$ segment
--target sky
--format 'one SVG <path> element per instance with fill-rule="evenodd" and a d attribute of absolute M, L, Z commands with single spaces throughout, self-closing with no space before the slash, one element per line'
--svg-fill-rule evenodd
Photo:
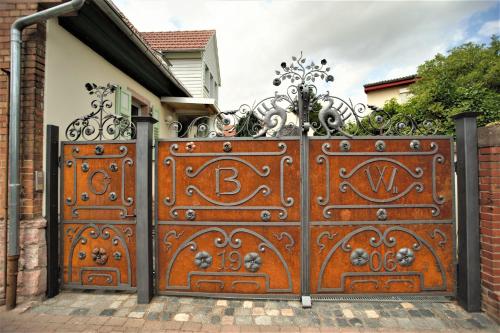
<path fill-rule="evenodd" d="M 500 35 L 500 1 L 283 1 L 212 1 L 114 0 L 116 4 L 140 31 L 158 31 L 215 29 L 217 40 L 222 84 L 219 93 L 219 106 L 221 110 L 235 110 L 242 104 L 250 104 L 273 95 L 275 91 L 284 92 L 285 87 L 274 87 L 272 82 L 282 61 L 290 62 L 293 55 L 298 56 L 302 52 L 307 59 L 319 63 L 321 59 L 327 59 L 336 81 L 318 88 L 319 92 L 328 91 L 333 95 L 357 102 L 367 102 L 362 84 L 414 74 L 419 64 L 466 42 L 488 43 L 492 34 Z"/>

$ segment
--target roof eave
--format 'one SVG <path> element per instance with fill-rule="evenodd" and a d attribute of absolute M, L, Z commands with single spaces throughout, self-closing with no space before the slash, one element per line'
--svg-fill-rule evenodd
<path fill-rule="evenodd" d="M 138 48 L 142 50 L 144 54 L 148 57 L 151 62 L 158 67 L 163 74 L 171 81 L 183 92 L 190 97 L 192 96 L 190 92 L 182 85 L 162 62 L 149 46 L 145 43 L 143 39 L 138 36 L 123 20 L 118 9 L 111 0 L 105 0 L 103 1 L 94 1 L 95 4 L 115 23 L 120 30 L 125 33 L 128 37 Z"/>

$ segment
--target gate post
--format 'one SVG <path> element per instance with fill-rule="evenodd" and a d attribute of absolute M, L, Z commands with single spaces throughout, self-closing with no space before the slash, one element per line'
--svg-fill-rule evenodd
<path fill-rule="evenodd" d="M 59 221 L 58 217 L 59 209 L 58 203 L 59 193 L 58 179 L 59 165 L 59 126 L 47 125 L 46 129 L 46 181 L 45 192 L 46 196 L 45 203 L 45 215 L 47 222 L 46 234 L 47 250 L 47 289 L 46 294 L 49 299 L 55 296 L 59 293 L 59 236 Z"/>
<path fill-rule="evenodd" d="M 133 119 L 136 123 L 136 190 L 136 238 L 137 242 L 136 255 L 137 301 L 138 304 L 145 304 L 149 303 L 153 295 L 153 257 L 152 244 L 152 135 L 153 125 L 157 121 L 149 116 L 138 116 Z"/>
<path fill-rule="evenodd" d="M 478 159 L 477 140 L 477 125 L 476 118 L 479 114 L 475 112 L 466 112 L 454 116 L 456 132 L 456 141 L 457 161 L 456 165 L 458 201 L 458 256 L 457 279 L 457 298 L 460 305 L 470 312 L 481 311 L 480 257 L 479 211 Z"/>
<path fill-rule="evenodd" d="M 310 128 L 309 117 L 309 111 L 310 93 L 304 85 L 300 85 L 298 91 L 298 104 L 299 126 L 301 134 L 300 139 L 300 173 L 301 195 L 301 242 L 302 246 L 301 251 L 301 302 L 303 308 L 310 308 L 312 304 L 310 293 L 310 281 L 309 240 L 310 236 L 309 223 L 309 177 L 308 173 L 309 169 L 309 146 L 308 133 Z"/>

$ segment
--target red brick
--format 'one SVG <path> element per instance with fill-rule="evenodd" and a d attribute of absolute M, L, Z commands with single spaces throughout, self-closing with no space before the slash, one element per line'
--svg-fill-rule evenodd
<path fill-rule="evenodd" d="M 500 147 L 482 147 L 484 148 L 479 148 L 479 154 L 500 154 Z"/>

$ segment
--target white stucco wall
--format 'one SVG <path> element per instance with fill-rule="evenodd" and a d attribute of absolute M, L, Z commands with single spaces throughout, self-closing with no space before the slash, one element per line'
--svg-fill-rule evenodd
<path fill-rule="evenodd" d="M 167 116 L 167 110 L 163 108 L 159 98 L 107 61 L 60 26 L 54 18 L 47 22 L 46 58 L 45 71 L 44 125 L 51 124 L 60 126 L 60 139 L 65 140 L 64 131 L 68 124 L 77 117 L 85 115 L 91 112 L 91 97 L 85 89 L 84 85 L 88 82 L 103 85 L 110 83 L 116 84 L 126 89 L 131 89 L 149 101 L 152 106 L 160 109 L 162 120 Z M 165 136 L 166 127 L 160 122 L 160 137 Z M 114 102 L 114 95 L 110 99 Z M 114 112 L 114 106 L 110 111 Z"/>
<path fill-rule="evenodd" d="M 149 101 L 150 105 L 160 110 L 159 122 L 160 128 L 160 138 L 174 135 L 168 132 L 165 120 L 169 119 L 176 120 L 176 115 L 171 113 L 165 105 L 160 102 L 160 98 L 151 92 L 107 61 L 60 26 L 55 18 L 47 22 L 45 70 L 44 113 L 44 130 L 48 124 L 59 126 L 60 140 L 65 141 L 65 129 L 73 120 L 81 116 L 89 114 L 92 110 L 91 106 L 92 96 L 88 94 L 84 86 L 88 82 L 103 85 L 110 83 L 116 84 L 126 89 L 131 89 Z M 43 150 L 45 171 L 45 145 L 46 135 L 44 135 Z M 114 103 L 114 95 L 109 98 Z M 114 104 L 110 111 L 114 113 Z"/>

